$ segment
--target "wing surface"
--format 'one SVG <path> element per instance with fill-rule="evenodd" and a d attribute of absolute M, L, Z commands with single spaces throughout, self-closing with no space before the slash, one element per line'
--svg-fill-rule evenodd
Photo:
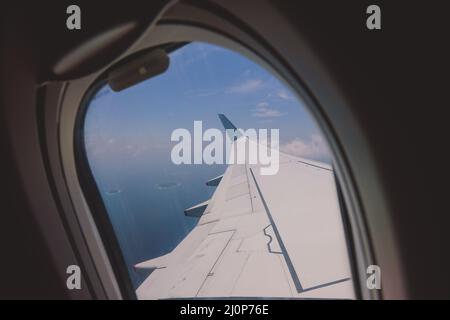
<path fill-rule="evenodd" d="M 274 175 L 261 175 L 259 165 L 239 164 L 229 165 L 223 175 L 206 183 L 217 188 L 209 201 L 185 210 L 185 215 L 200 216 L 198 224 L 173 251 L 163 256 L 137 264 L 134 268 L 154 270 L 137 290 L 138 299 L 146 299 L 250 297 L 293 298 L 338 298 L 351 299 L 355 298 L 344 231 L 332 168 L 328 165 L 280 153 L 280 164 L 278 173 Z M 223 114 L 220 118 L 226 128 L 236 128 Z"/>

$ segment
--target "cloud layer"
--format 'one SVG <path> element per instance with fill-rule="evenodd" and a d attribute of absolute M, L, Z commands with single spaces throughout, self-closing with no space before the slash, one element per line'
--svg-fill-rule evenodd
<path fill-rule="evenodd" d="M 313 134 L 308 140 L 296 138 L 287 143 L 280 145 L 280 151 L 284 152 L 291 155 L 302 157 L 310 159 L 315 160 L 330 162 L 331 160 L 331 155 L 327 144 L 321 135 L 317 134 Z"/>
<path fill-rule="evenodd" d="M 252 92 L 258 89 L 263 85 L 263 81 L 259 79 L 248 79 L 243 82 L 238 84 L 231 87 L 226 90 L 227 93 L 245 93 Z"/>
<path fill-rule="evenodd" d="M 255 109 L 254 110 L 253 115 L 254 117 L 263 118 L 272 118 L 279 117 L 284 115 L 286 114 L 279 111 L 279 110 L 272 108 L 271 108 L 267 102 L 261 102 L 257 104 L 257 108 Z"/>

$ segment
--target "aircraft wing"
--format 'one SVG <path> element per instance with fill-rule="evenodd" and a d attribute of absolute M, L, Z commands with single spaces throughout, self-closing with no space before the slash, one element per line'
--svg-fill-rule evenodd
<path fill-rule="evenodd" d="M 136 291 L 139 299 L 205 298 L 250 297 L 289 298 L 336 298 L 351 299 L 355 298 L 343 225 L 333 171 L 328 165 L 280 153 L 280 168 L 276 175 L 260 175 L 260 165 L 241 164 L 229 165 L 224 175 L 211 180 L 206 183 L 217 188 L 211 199 L 206 202 L 185 210 L 186 215 L 200 217 L 198 224 L 173 251 L 163 256 L 137 264 L 135 268 L 154 270 Z M 234 126 L 223 114 L 220 119 L 226 128 Z"/>

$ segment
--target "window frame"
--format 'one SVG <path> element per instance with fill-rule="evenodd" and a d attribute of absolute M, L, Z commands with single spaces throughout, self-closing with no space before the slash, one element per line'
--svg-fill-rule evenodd
<path fill-rule="evenodd" d="M 119 298 L 135 299 L 136 298 L 119 245 L 88 163 L 84 148 L 84 140 L 80 135 L 80 125 L 84 123 L 85 113 L 92 94 L 103 84 L 107 68 L 87 78 L 72 81 L 79 83 L 74 86 L 68 86 L 67 91 L 72 91 L 72 97 L 81 93 L 82 99 L 74 102 L 61 109 L 71 108 L 71 115 L 75 114 L 76 120 L 72 123 L 73 127 L 73 152 L 75 167 L 75 174 L 78 180 L 72 188 L 71 194 L 78 192 L 78 201 L 86 202 L 87 206 L 78 206 L 77 215 L 82 215 L 84 219 L 93 219 L 93 227 L 101 238 L 96 238 L 97 248 L 95 241 L 89 245 L 91 251 L 99 249 L 101 258 L 97 258 L 97 264 L 107 263 L 112 267 L 114 275 L 109 278 L 114 277 L 118 285 L 120 294 L 115 295 Z M 147 32 L 140 41 L 124 54 L 118 62 L 136 52 L 143 49 L 177 41 L 186 42 L 194 40 L 208 42 L 236 51 L 246 56 L 266 69 L 288 86 L 305 101 L 313 116 L 326 136 L 328 142 L 335 142 L 329 144 L 336 147 L 336 141 L 329 141 L 333 135 L 318 107 L 318 102 L 302 81 L 296 77 L 289 76 L 290 70 L 282 66 L 271 63 L 278 60 L 255 40 L 249 42 L 244 45 L 242 40 L 206 26 L 193 25 L 189 22 L 185 23 L 163 20 L 155 27 Z M 336 178 L 344 223 L 351 262 L 355 290 L 358 298 L 379 298 L 378 293 L 365 290 L 363 281 L 365 273 L 361 266 L 368 266 L 367 261 L 374 261 L 369 238 L 356 191 L 345 173 L 345 166 L 340 161 L 336 161 Z M 66 104 L 69 95 L 65 95 L 60 104 Z M 332 148 L 333 158 L 336 154 L 336 149 Z M 63 119 L 63 111 L 59 115 Z M 82 232 L 90 232 L 89 229 Z M 107 256 L 108 261 L 104 261 Z"/>

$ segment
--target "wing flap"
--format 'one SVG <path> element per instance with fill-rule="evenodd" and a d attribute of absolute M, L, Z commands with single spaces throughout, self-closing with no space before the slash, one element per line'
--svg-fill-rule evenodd
<path fill-rule="evenodd" d="M 184 214 L 187 216 L 194 217 L 199 217 L 203 215 L 207 208 L 209 203 L 209 200 L 206 201 L 189 208 L 184 210 Z"/>
<path fill-rule="evenodd" d="M 223 175 L 221 175 L 219 176 L 214 178 L 209 180 L 209 181 L 206 182 L 206 185 L 209 186 L 214 186 L 214 187 L 218 186 L 223 177 Z"/>
<path fill-rule="evenodd" d="M 299 281 L 298 292 L 341 279 L 350 278 L 351 274 L 344 231 L 334 179 L 334 174 L 330 170 L 298 162 L 285 163 L 281 165 L 278 174 L 269 176 L 260 175 L 258 170 L 251 170 L 272 221 L 274 230 L 282 241 L 282 249 L 290 262 L 290 271 Z"/>

